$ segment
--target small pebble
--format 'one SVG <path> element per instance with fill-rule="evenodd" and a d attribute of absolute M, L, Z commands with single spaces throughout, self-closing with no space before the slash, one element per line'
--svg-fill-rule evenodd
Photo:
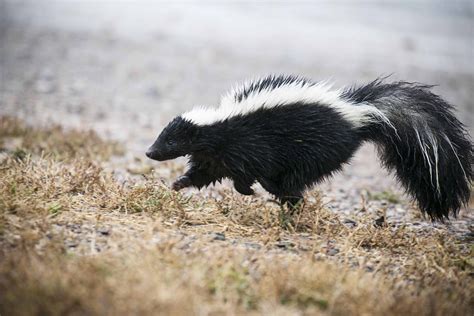
<path fill-rule="evenodd" d="M 101 235 L 108 236 L 110 234 L 110 230 L 109 229 L 104 227 L 101 227 L 97 229 L 97 232 L 101 234 Z"/>
<path fill-rule="evenodd" d="M 290 242 L 281 241 L 276 244 L 276 247 L 286 249 L 293 248 L 294 246 L 294 244 Z"/>
<path fill-rule="evenodd" d="M 221 233 L 214 233 L 213 240 L 224 241 L 226 240 L 225 234 Z"/>
<path fill-rule="evenodd" d="M 333 256 L 339 253 L 340 251 L 340 250 L 336 248 L 332 248 L 327 250 L 327 255 L 329 256 Z"/>
<path fill-rule="evenodd" d="M 65 244 L 66 247 L 69 248 L 75 248 L 80 244 L 74 241 L 66 241 Z"/>
<path fill-rule="evenodd" d="M 357 226 L 357 223 L 354 221 L 350 219 L 344 219 L 343 223 L 347 225 L 345 226 L 351 227 L 349 228 L 353 228 Z"/>
<path fill-rule="evenodd" d="M 383 227 L 385 224 L 385 216 L 383 216 L 379 217 L 379 218 L 375 220 L 374 225 L 377 227 Z"/>
<path fill-rule="evenodd" d="M 246 242 L 243 244 L 248 248 L 257 249 L 261 249 L 261 245 L 256 243 Z"/>

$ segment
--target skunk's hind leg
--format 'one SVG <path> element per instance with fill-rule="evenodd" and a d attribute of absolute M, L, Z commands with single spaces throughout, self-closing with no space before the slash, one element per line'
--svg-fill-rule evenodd
<path fill-rule="evenodd" d="M 278 197 L 278 198 L 283 206 L 284 205 L 286 204 L 289 208 L 294 209 L 299 207 L 302 203 L 304 199 L 301 193 L 298 194 L 286 195 Z"/>
<path fill-rule="evenodd" d="M 302 205 L 303 199 L 303 190 L 294 189 L 290 189 L 282 187 L 282 181 L 276 181 L 266 178 L 264 179 L 259 179 L 259 182 L 265 190 L 274 195 L 275 195 L 280 202 L 283 207 L 286 204 L 292 213 L 296 210 Z"/>
<path fill-rule="evenodd" d="M 302 194 L 300 193 L 296 193 L 298 194 L 287 194 L 283 196 L 277 197 L 280 201 L 282 206 L 287 206 L 288 210 L 291 215 L 299 211 L 302 207 L 304 199 Z"/>

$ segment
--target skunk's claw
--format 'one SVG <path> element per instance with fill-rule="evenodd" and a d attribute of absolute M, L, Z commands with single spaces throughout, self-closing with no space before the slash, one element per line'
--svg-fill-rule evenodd
<path fill-rule="evenodd" d="M 176 191 L 178 191 L 184 188 L 188 187 L 192 185 L 191 179 L 187 176 L 180 176 L 172 185 L 172 189 Z"/>

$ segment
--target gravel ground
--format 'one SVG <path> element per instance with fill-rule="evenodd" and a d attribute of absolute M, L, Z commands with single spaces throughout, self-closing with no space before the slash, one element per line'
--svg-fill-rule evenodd
<path fill-rule="evenodd" d="M 123 170 L 135 165 L 152 164 L 160 173 L 167 174 L 160 164 L 142 161 L 143 153 L 164 124 L 175 115 L 196 105 L 217 103 L 220 95 L 236 82 L 267 73 L 294 73 L 317 79 L 332 79 L 336 86 L 365 82 L 382 75 L 392 74 L 391 78 L 439 85 L 433 89 L 458 107 L 458 115 L 472 133 L 474 126 L 474 64 L 474 9 L 471 1 L 437 2 L 407 2 L 392 4 L 374 2 L 361 4 L 353 2 L 306 4 L 279 4 L 236 2 L 199 5 L 192 2 L 182 3 L 114 2 L 9 1 L 1 3 L 1 55 L 0 113 L 17 115 L 33 123 L 59 122 L 63 125 L 95 129 L 103 135 L 124 142 L 127 148 L 127 156 L 111 167 Z M 386 210 L 390 222 L 412 222 L 426 228 L 437 226 L 413 216 L 413 208 L 393 178 L 379 166 L 373 147 L 369 145 L 363 147 L 343 172 L 321 186 L 330 208 L 353 217 L 367 199 L 369 209 Z M 459 219 L 451 222 L 453 232 L 472 241 L 474 215 L 465 209 Z M 211 189 L 198 194 L 213 194 Z"/>

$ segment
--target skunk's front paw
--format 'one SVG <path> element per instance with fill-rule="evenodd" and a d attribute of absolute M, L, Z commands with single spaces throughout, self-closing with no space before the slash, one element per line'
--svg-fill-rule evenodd
<path fill-rule="evenodd" d="M 192 185 L 191 179 L 187 176 L 180 176 L 172 185 L 172 189 L 176 191 L 178 191 L 186 187 L 188 187 Z"/>

